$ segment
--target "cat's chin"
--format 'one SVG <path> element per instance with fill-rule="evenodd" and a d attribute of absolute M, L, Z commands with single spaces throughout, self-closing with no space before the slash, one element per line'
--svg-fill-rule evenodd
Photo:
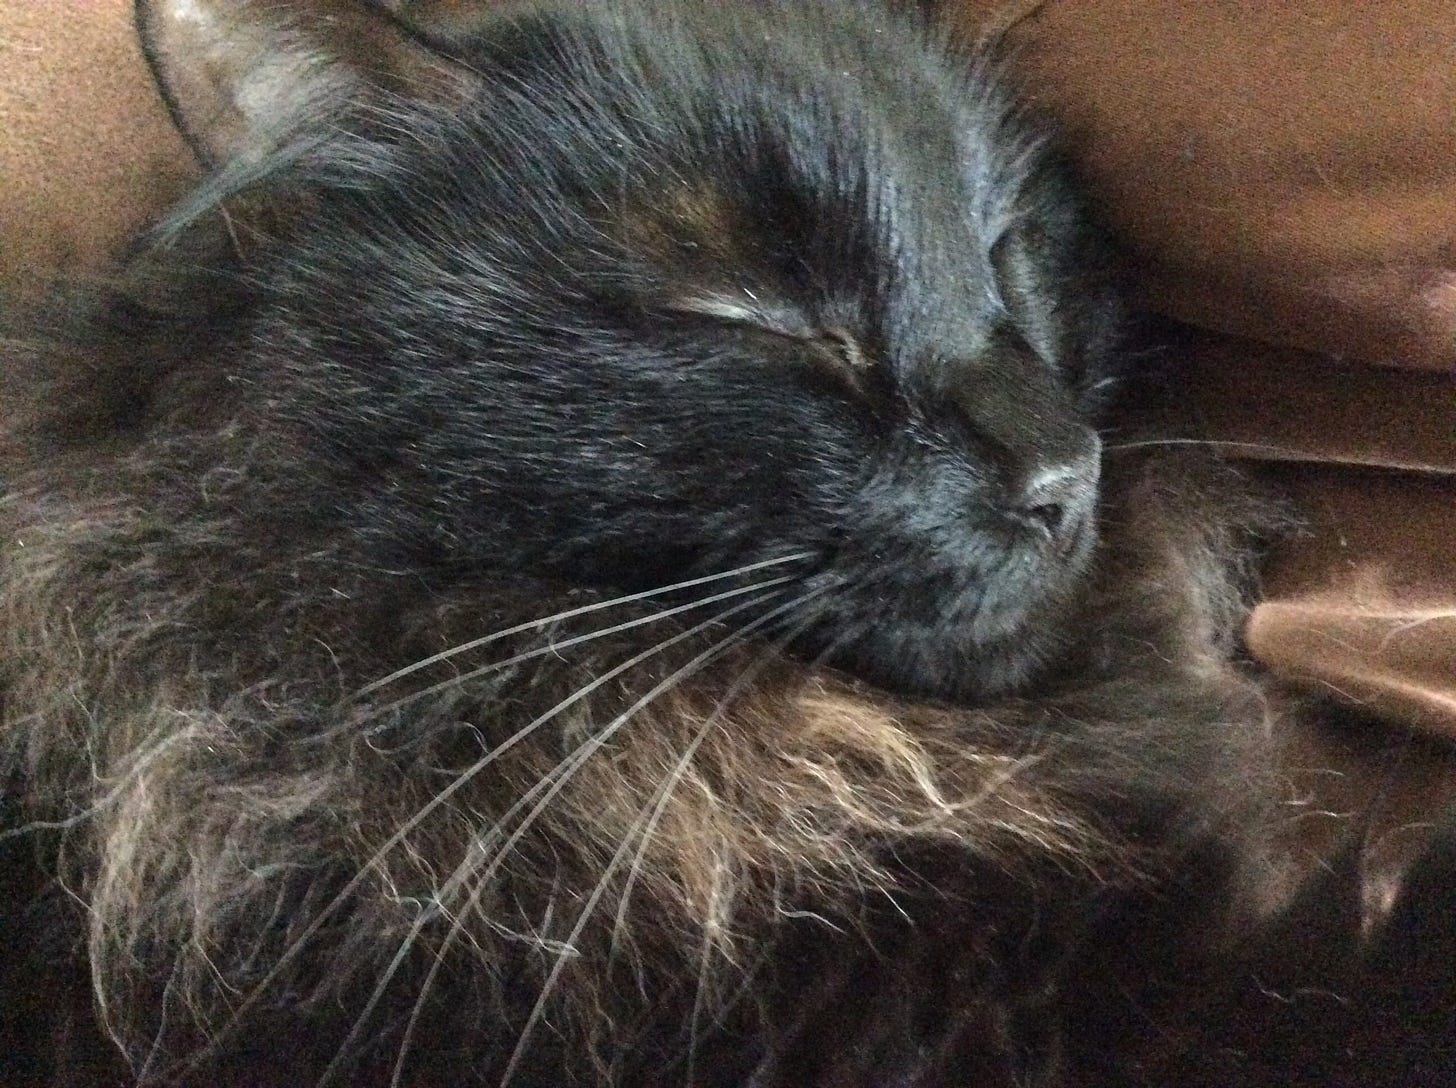
<path fill-rule="evenodd" d="M 800 652 L 898 694 L 959 703 L 979 703 L 1029 691 L 1057 673 L 1076 641 L 1097 533 L 1090 524 L 1070 549 L 1059 554 L 1044 548 L 1002 554 L 963 570 L 950 564 L 931 578 L 900 566 L 845 580 L 839 573 L 848 563 L 821 575 L 826 592 L 815 606 L 814 626 L 798 640 Z"/>
<path fill-rule="evenodd" d="M 962 704 L 983 703 L 1023 692 L 1049 671 L 1068 641 L 1060 632 L 1045 630 L 984 644 L 957 642 L 950 638 L 937 642 L 871 637 L 834 655 L 829 662 L 884 689 L 910 696 Z"/>
<path fill-rule="evenodd" d="M 809 634 L 800 639 L 800 653 L 898 694 L 964 704 L 982 703 L 1026 691 L 1054 672 L 1073 640 L 1076 595 L 1069 586 L 1044 594 L 1018 608 L 1002 610 L 991 630 L 983 616 L 980 624 L 952 612 L 935 617 L 939 622 L 910 622 L 887 607 L 873 620 L 862 622 L 848 635 L 842 615 L 829 620 L 837 636 Z"/>

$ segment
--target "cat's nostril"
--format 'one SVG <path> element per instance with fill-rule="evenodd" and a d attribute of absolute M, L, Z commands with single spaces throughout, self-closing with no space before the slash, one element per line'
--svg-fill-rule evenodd
<path fill-rule="evenodd" d="M 1096 501 L 1100 464 L 1099 451 L 1095 449 L 1070 463 L 1041 470 L 1023 483 L 1019 496 L 1009 504 L 1009 511 L 1015 519 L 1032 528 L 1054 545 L 1067 546 L 1077 538 L 1081 528 L 1090 517 Z"/>
<path fill-rule="evenodd" d="M 1039 527 L 1050 536 L 1056 536 L 1060 533 L 1066 514 L 1065 508 L 1059 503 L 1044 503 L 1028 507 L 1022 512 L 1026 519 Z"/>

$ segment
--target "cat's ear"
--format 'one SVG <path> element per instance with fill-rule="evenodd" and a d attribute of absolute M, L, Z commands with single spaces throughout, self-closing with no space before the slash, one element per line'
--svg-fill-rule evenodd
<path fill-rule="evenodd" d="M 370 105 L 394 95 L 448 102 L 464 100 L 476 86 L 471 71 L 421 40 L 379 4 L 365 0 L 136 0 L 136 21 L 146 55 L 180 129 L 206 165 L 262 158 L 310 126 L 346 124 L 349 116 L 361 116 Z"/>

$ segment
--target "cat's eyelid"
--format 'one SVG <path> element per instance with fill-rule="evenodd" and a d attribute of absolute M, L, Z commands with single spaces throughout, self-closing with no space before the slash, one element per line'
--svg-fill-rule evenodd
<path fill-rule="evenodd" d="M 835 327 L 823 330 L 819 335 L 821 339 L 833 345 L 841 361 L 853 370 L 865 370 L 873 364 L 871 358 L 866 354 L 857 338 L 845 329 Z"/>
<path fill-rule="evenodd" d="M 870 368 L 872 362 L 852 333 L 840 326 L 824 327 L 809 322 L 799 312 L 788 307 L 767 305 L 755 298 L 751 303 L 720 295 L 701 295 L 677 299 L 669 303 L 670 309 L 752 326 L 792 339 L 818 343 L 833 352 L 839 362 L 852 372 Z"/>
<path fill-rule="evenodd" d="M 779 334 L 798 337 L 812 335 L 814 331 L 797 312 L 788 307 L 767 304 L 755 298 L 748 300 L 716 294 L 681 297 L 668 303 L 669 309 L 733 322 L 754 325 Z"/>

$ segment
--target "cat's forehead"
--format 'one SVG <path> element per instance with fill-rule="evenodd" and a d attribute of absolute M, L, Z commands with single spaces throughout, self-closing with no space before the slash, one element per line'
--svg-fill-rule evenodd
<path fill-rule="evenodd" d="M 972 60 L 951 58 L 918 22 L 893 15 L 886 6 L 848 1 L 838 4 L 603 4 L 598 11 L 556 12 L 516 40 L 517 55 L 506 62 L 505 83 L 524 92 L 491 95 L 486 109 L 499 119 L 502 105 L 518 115 L 511 127 L 525 159 L 537 158 L 542 139 L 560 138 L 569 162 L 591 175 L 582 188 L 603 210 L 618 212 L 623 236 L 651 249 L 673 240 L 705 250 L 757 240 L 771 247 L 809 241 L 847 243 L 921 244 L 921 233 L 955 234 L 959 228 L 994 234 L 1006 209 L 988 207 L 987 198 L 1015 192 L 998 178 L 1015 172 L 1023 147 L 1017 126 L 1005 124 L 1005 102 L 984 78 L 972 78 Z"/>
<path fill-rule="evenodd" d="M 994 301 L 992 250 L 1005 225 L 1017 215 L 1012 168 L 986 166 L 972 134 L 956 126 L 957 104 L 940 103 L 936 131 L 906 131 L 895 124 L 902 101 L 881 87 L 877 97 L 847 94 L 814 101 L 756 102 L 754 114 L 726 108 L 715 116 L 697 115 L 664 150 L 666 161 L 641 163 L 610 205 L 604 227 L 658 275 L 662 289 L 702 310 L 765 312 L 799 308 L 810 323 L 889 325 L 899 316 L 928 334 L 934 322 L 973 317 Z"/>
<path fill-rule="evenodd" d="M 398 112 L 370 115 L 362 154 L 340 155 L 325 176 L 332 226 L 320 231 L 322 249 L 362 240 L 392 249 L 392 267 L 470 278 L 470 287 L 586 327 L 622 302 L 681 303 L 726 317 L 789 313 L 801 327 L 840 328 L 878 339 L 907 358 L 969 354 L 996 300 L 992 248 L 1018 210 L 1029 147 L 994 89 L 928 39 L 922 26 L 896 23 L 884 7 L 848 0 L 842 5 L 547 5 L 508 35 L 492 30 L 466 59 L 482 79 L 470 102 L 431 102 L 403 95 Z"/>

